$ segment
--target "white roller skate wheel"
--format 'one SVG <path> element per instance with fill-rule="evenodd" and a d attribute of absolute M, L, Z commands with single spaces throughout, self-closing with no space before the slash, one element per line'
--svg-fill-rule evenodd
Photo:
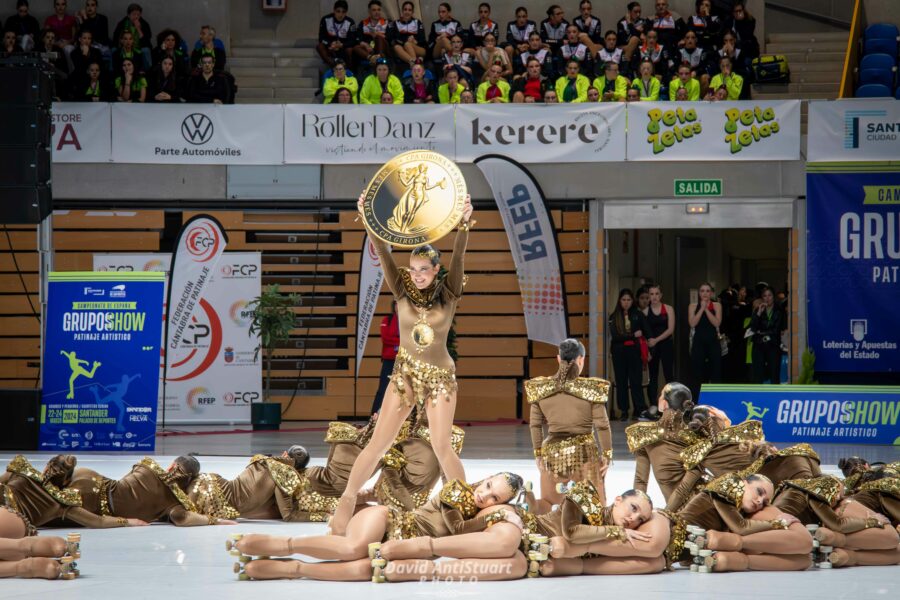
<path fill-rule="evenodd" d="M 699 556 L 703 558 L 705 558 L 713 555 L 713 551 L 708 549 L 703 549 L 699 551 Z"/>
<path fill-rule="evenodd" d="M 690 571 L 694 573 L 697 573 L 699 569 L 699 565 L 695 564 L 691 564 L 693 565 L 690 565 Z"/>
<path fill-rule="evenodd" d="M 813 533 L 818 530 L 819 526 L 814 524 L 808 524 L 807 526 L 806 524 L 806 529 L 811 533 Z"/>
<path fill-rule="evenodd" d="M 706 565 L 702 565 L 698 567 L 698 572 L 701 573 L 710 573 L 710 569 Z"/>
<path fill-rule="evenodd" d="M 818 550 L 822 553 L 829 554 L 834 551 L 832 546 L 820 546 Z"/>
<path fill-rule="evenodd" d="M 817 564 L 820 569 L 829 569 L 833 568 L 833 566 L 831 562 L 825 562 Z"/>
<path fill-rule="evenodd" d="M 821 544 L 819 540 L 813 539 L 813 540 L 812 544 L 814 549 L 816 549 L 820 548 Z"/>

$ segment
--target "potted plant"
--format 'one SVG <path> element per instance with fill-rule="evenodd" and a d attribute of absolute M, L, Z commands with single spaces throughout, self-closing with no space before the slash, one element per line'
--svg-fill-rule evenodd
<path fill-rule="evenodd" d="M 259 296 L 253 299 L 248 306 L 252 313 L 252 318 L 248 332 L 249 336 L 258 336 L 259 342 L 255 350 L 254 361 L 263 349 L 266 367 L 264 383 L 264 398 L 262 403 L 254 403 L 251 408 L 252 421 L 254 430 L 278 430 L 281 422 L 281 404 L 276 402 L 271 402 L 271 375 L 274 350 L 279 344 L 288 340 L 295 323 L 295 315 L 292 308 L 300 304 L 300 298 L 295 294 L 281 294 L 278 284 L 274 284 L 266 287 Z"/>

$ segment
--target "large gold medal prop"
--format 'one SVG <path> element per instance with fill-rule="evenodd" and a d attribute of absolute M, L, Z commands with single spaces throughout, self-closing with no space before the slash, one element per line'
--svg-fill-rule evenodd
<path fill-rule="evenodd" d="M 467 191 L 462 173 L 454 162 L 442 155 L 432 151 L 418 150 L 400 154 L 393 158 L 378 171 L 366 190 L 365 195 L 363 218 L 366 228 L 370 234 L 391 245 L 407 249 L 436 241 L 454 229 L 461 220 Z"/>

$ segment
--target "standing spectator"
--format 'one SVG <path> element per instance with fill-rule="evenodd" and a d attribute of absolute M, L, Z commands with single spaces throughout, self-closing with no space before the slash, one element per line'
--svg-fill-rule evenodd
<path fill-rule="evenodd" d="M 579 16 L 573 19 L 573 23 L 578 29 L 580 33 L 580 41 L 587 46 L 590 52 L 591 56 L 595 55 L 603 45 L 605 36 L 601 27 L 601 20 L 592 15 L 592 5 L 590 0 L 582 0 L 579 4 Z"/>
<path fill-rule="evenodd" d="M 592 85 L 588 88 L 587 95 L 587 101 L 590 103 L 596 103 L 600 101 L 600 94 L 598 89 Z"/>
<path fill-rule="evenodd" d="M 209 25 L 202 25 L 200 31 L 200 38 L 201 46 L 194 49 L 191 55 L 191 70 L 199 69 L 200 61 L 203 56 L 213 56 L 217 73 L 223 72 L 227 60 L 225 51 L 215 46 L 215 29 Z"/>
<path fill-rule="evenodd" d="M 0 54 L 4 57 L 11 56 L 20 53 L 20 47 L 17 42 L 17 37 L 15 31 L 11 30 L 5 30 L 3 33 L 2 44 L 2 48 L 0 48 Z"/>
<path fill-rule="evenodd" d="M 686 25 L 688 30 L 692 31 L 698 36 L 698 45 L 705 51 L 710 52 L 715 50 L 715 46 L 721 35 L 721 23 L 718 17 L 711 13 L 711 0 L 695 0 L 696 13 L 688 18 Z"/>
<path fill-rule="evenodd" d="M 593 84 L 600 92 L 603 101 L 625 101 L 629 84 L 629 80 L 619 74 L 619 65 L 614 62 L 606 62 L 604 69 L 604 74 L 594 80 Z"/>
<path fill-rule="evenodd" d="M 543 47 L 543 42 L 539 33 L 534 32 L 529 35 L 527 50 L 519 53 L 516 63 L 516 70 L 520 76 L 525 73 L 528 63 L 532 60 L 537 60 L 541 65 L 541 71 L 545 77 L 550 77 L 553 73 L 554 67 L 553 65 L 552 54 L 549 49 Z"/>
<path fill-rule="evenodd" d="M 399 319 L 396 306 L 396 301 L 391 302 L 392 313 L 382 319 L 380 326 L 382 350 L 381 349 L 382 366 L 379 378 L 379 386 L 374 399 L 371 411 L 372 415 L 380 412 L 384 395 L 389 385 L 400 343 Z"/>
<path fill-rule="evenodd" d="M 80 82 L 72 91 L 72 99 L 77 102 L 109 102 L 113 100 L 104 72 L 99 62 L 95 62 L 90 64 L 84 77 L 80 78 Z"/>
<path fill-rule="evenodd" d="M 230 102 L 232 94 L 230 85 L 227 79 L 220 73 L 215 72 L 215 58 L 210 55 L 204 55 L 200 61 L 201 71 L 190 78 L 187 89 L 186 98 L 189 103 L 205 103 L 224 104 Z"/>
<path fill-rule="evenodd" d="M 462 93 L 468 88 L 461 81 L 461 71 L 457 68 L 453 66 L 447 66 L 444 70 L 444 82 L 438 88 L 438 101 L 442 104 L 456 104 L 460 103 Z"/>
<path fill-rule="evenodd" d="M 642 9 L 640 3 L 632 1 L 627 6 L 627 13 L 623 19 L 619 21 L 617 29 L 617 43 L 618 47 L 622 48 L 625 61 L 630 63 L 633 54 L 643 41 L 644 36 L 652 29 L 652 25 L 649 20 L 642 18 Z"/>
<path fill-rule="evenodd" d="M 756 19 L 745 9 L 746 3 L 741 1 L 735 1 L 732 8 L 732 16 L 725 20 L 724 27 L 725 31 L 734 31 L 748 61 L 759 57 L 760 53 L 760 45 L 758 40 L 755 35 Z"/>
<path fill-rule="evenodd" d="M 666 383 L 674 382 L 674 350 L 675 312 L 672 306 L 662 303 L 662 293 L 659 285 L 652 285 L 648 288 L 650 303 L 645 314 L 646 335 L 647 343 L 651 358 L 649 364 L 649 380 L 647 392 L 651 405 L 657 397 L 659 386 L 659 371 L 661 365 Z"/>
<path fill-rule="evenodd" d="M 515 9 L 515 20 L 508 22 L 506 32 L 506 42 L 503 46 L 512 64 L 516 56 L 528 50 L 529 44 L 529 38 L 532 34 L 537 32 L 537 24 L 528 18 L 528 12 L 525 7 L 521 6 Z"/>
<path fill-rule="evenodd" d="M 348 88 L 344 87 L 340 87 L 335 91 L 333 104 L 352 104 L 356 103 L 355 99 L 352 93 Z"/>
<path fill-rule="evenodd" d="M 39 53 L 47 55 L 45 62 L 50 65 L 53 72 L 53 76 L 54 90 L 52 94 L 55 99 L 61 99 L 67 95 L 67 83 L 69 75 L 69 69 L 68 62 L 64 53 L 57 48 L 55 35 L 52 30 L 46 29 L 41 31 L 35 51 Z"/>
<path fill-rule="evenodd" d="M 425 57 L 427 44 L 425 36 L 424 26 L 420 20 L 414 17 L 414 8 L 413 3 L 407 0 L 401 6 L 401 17 L 390 24 L 387 33 L 388 40 L 396 58 L 406 64 L 411 68 L 417 59 Z"/>
<path fill-rule="evenodd" d="M 698 44 L 698 38 L 696 33 L 692 31 L 688 31 L 685 35 L 683 41 L 683 46 L 672 53 L 674 64 L 689 64 L 693 72 L 693 77 L 700 81 L 701 89 L 701 93 L 705 93 L 710 84 L 710 74 L 714 67 L 713 66 L 716 55 L 714 52 L 705 52 Z"/>
<path fill-rule="evenodd" d="M 718 90 L 725 87 L 727 100 L 734 101 L 740 99 L 743 88 L 743 78 L 732 71 L 732 60 L 727 56 L 721 56 L 719 59 L 719 66 L 720 72 L 711 79 L 710 88 Z"/>
<path fill-rule="evenodd" d="M 127 31 L 131 32 L 135 47 L 139 52 L 143 54 L 143 63 L 147 69 L 152 62 L 151 48 L 152 46 L 152 35 L 150 26 L 148 22 L 142 18 L 142 7 L 136 3 L 130 3 L 126 10 L 126 15 L 117 25 L 113 35 L 113 39 L 120 40 L 123 32 Z"/>
<path fill-rule="evenodd" d="M 118 48 L 113 53 L 113 71 L 114 75 L 120 75 L 122 71 L 122 62 L 126 59 L 130 60 L 134 66 L 138 73 L 144 73 L 150 66 L 145 64 L 143 54 L 136 48 L 134 40 L 133 33 L 129 30 L 124 30 L 121 35 Z"/>
<path fill-rule="evenodd" d="M 135 102 L 142 103 L 146 101 L 147 93 L 147 82 L 143 74 L 137 71 L 135 66 L 131 59 L 125 58 L 121 64 L 121 74 L 115 80 L 115 85 L 118 102 Z"/>
<path fill-rule="evenodd" d="M 463 48 L 464 41 L 460 34 L 456 34 L 451 37 L 451 48 L 449 53 L 444 53 L 442 60 L 445 68 L 450 67 L 454 67 L 461 70 L 461 75 L 470 83 L 473 79 L 473 71 L 474 59 L 473 55 Z"/>
<path fill-rule="evenodd" d="M 164 58 L 172 58 L 177 77 L 184 77 L 189 71 L 189 57 L 187 57 L 182 49 L 183 41 L 179 33 L 172 29 L 164 29 L 157 37 L 157 46 L 153 51 L 153 65 L 158 66 Z"/>
<path fill-rule="evenodd" d="M 384 58 L 379 58 L 376 63 L 375 73 L 367 77 L 364 81 L 359 93 L 359 102 L 362 104 L 376 104 L 383 103 L 382 96 L 384 92 L 390 92 L 393 104 L 403 104 L 403 87 L 401 82 L 395 75 L 391 74 L 388 60 Z"/>
<path fill-rule="evenodd" d="M 477 87 L 477 103 L 508 103 L 510 87 L 508 83 L 501 78 L 501 67 L 496 64 L 491 65 L 486 74 L 486 80 Z"/>
<path fill-rule="evenodd" d="M 592 54 L 589 48 L 582 41 L 583 35 L 575 24 L 570 24 L 567 28 L 565 41 L 560 47 L 560 52 L 562 59 L 566 61 L 575 60 L 580 63 L 582 72 L 593 73 L 592 60 Z"/>
<path fill-rule="evenodd" d="M 490 18 L 491 12 L 491 6 L 487 3 L 481 3 L 478 7 L 478 12 L 479 18 L 470 24 L 467 42 L 469 46 L 477 50 L 483 46 L 483 38 L 488 33 L 492 33 L 496 37 L 499 33 L 498 25 Z"/>
<path fill-rule="evenodd" d="M 347 16 L 348 4 L 345 0 L 335 0 L 333 7 L 333 12 L 321 18 L 319 26 L 317 52 L 326 65 L 333 68 L 335 59 L 340 58 L 346 61 L 350 61 L 353 44 L 353 33 L 355 21 Z"/>
<path fill-rule="evenodd" d="M 663 46 L 658 43 L 658 35 L 656 31 L 650 29 L 645 36 L 646 41 L 638 50 L 634 57 L 638 67 L 641 62 L 648 61 L 653 62 L 655 76 L 663 81 L 668 81 L 670 53 Z M 633 68 L 632 71 L 639 71 L 639 68 Z"/>
<path fill-rule="evenodd" d="M 559 103 L 558 97 L 554 89 L 549 89 L 545 91 L 543 102 L 547 104 L 552 104 Z"/>
<path fill-rule="evenodd" d="M 535 57 L 529 60 L 525 76 L 515 79 L 511 88 L 513 95 L 512 102 L 517 103 L 521 103 L 526 102 L 529 97 L 535 102 L 539 102 L 543 101 L 545 93 L 550 87 L 549 79 L 542 74 L 542 64 Z"/>
<path fill-rule="evenodd" d="M 658 101 L 660 97 L 660 90 L 661 86 L 660 82 L 655 76 L 653 63 L 649 60 L 641 62 L 639 69 L 639 77 L 635 78 L 631 87 L 638 90 L 640 101 Z"/>
<path fill-rule="evenodd" d="M 427 104 L 434 103 L 438 97 L 433 79 L 426 78 L 426 72 L 423 64 L 419 61 L 411 67 L 411 75 L 403 83 L 404 103 Z"/>
<path fill-rule="evenodd" d="M 645 408 L 641 378 L 642 368 L 640 341 L 645 327 L 643 316 L 636 306 L 631 290 L 626 288 L 620 291 L 615 308 L 609 316 L 608 323 L 611 339 L 610 348 L 614 370 L 617 401 L 621 421 L 627 421 L 629 417 L 629 388 L 631 397 L 633 411 L 632 415 L 636 418 Z"/>
<path fill-rule="evenodd" d="M 103 63 L 103 58 L 101 52 L 92 45 L 92 34 L 89 30 L 85 30 L 80 33 L 78 40 L 78 44 L 70 54 L 70 58 L 73 67 L 72 74 L 73 72 L 72 83 L 73 89 L 80 86 L 86 80 L 89 65 L 93 63 Z"/>
<path fill-rule="evenodd" d="M 654 18 L 652 20 L 652 28 L 657 31 L 659 38 L 659 42 L 668 49 L 673 50 L 679 47 L 679 42 L 683 39 L 686 29 L 685 21 L 678 15 L 669 10 L 669 0 L 656 0 L 655 6 L 656 10 Z"/>
<path fill-rule="evenodd" d="M 753 313 L 750 326 L 753 332 L 752 363 L 753 384 L 761 384 L 767 381 L 772 384 L 780 384 L 781 354 L 781 334 L 787 328 L 784 311 L 775 302 L 773 290 L 768 286 L 763 289 L 759 306 Z"/>
<path fill-rule="evenodd" d="M 166 56 L 150 71 L 148 84 L 149 94 L 149 101 L 157 103 L 177 103 L 181 101 L 179 75 L 177 71 L 174 58 L 170 56 Z"/>
<path fill-rule="evenodd" d="M 354 38 L 356 44 L 353 48 L 353 55 L 360 65 L 365 62 L 374 65 L 379 58 L 386 56 L 387 51 L 387 37 L 388 21 L 382 17 L 382 6 L 380 0 L 371 0 L 368 4 L 368 16 L 356 26 Z"/>
<path fill-rule="evenodd" d="M 611 63 L 628 66 L 628 62 L 625 61 L 623 48 L 617 46 L 618 37 L 614 31 L 610 30 L 606 32 L 604 39 L 604 44 L 597 54 L 597 64 L 601 66 Z"/>
<path fill-rule="evenodd" d="M 442 2 L 438 8 L 438 20 L 432 23 L 428 42 L 429 54 L 433 59 L 438 60 L 445 54 L 451 52 L 451 40 L 454 35 L 463 35 L 465 32 L 461 23 L 452 16 L 450 3 Z"/>
<path fill-rule="evenodd" d="M 637 291 L 636 299 L 637 303 L 637 308 L 646 316 L 647 312 L 650 302 L 649 290 L 646 286 L 641 286 Z"/>
<path fill-rule="evenodd" d="M 559 5 L 553 4 L 547 10 L 547 18 L 542 21 L 540 25 L 540 31 L 543 41 L 551 50 L 555 58 L 559 56 L 559 48 L 565 38 L 567 28 L 569 24 L 564 17 L 564 11 Z"/>
<path fill-rule="evenodd" d="M 695 303 L 690 303 L 688 310 L 691 330 L 690 354 L 694 383 L 692 391 L 695 398 L 699 398 L 701 384 L 706 382 L 717 383 L 721 382 L 721 345 L 719 339 L 719 328 L 723 315 L 721 303 L 713 301 L 713 289 L 711 284 L 704 282 L 699 289 L 699 300 Z"/>
<path fill-rule="evenodd" d="M 104 55 L 108 55 L 111 51 L 112 43 L 109 36 L 109 26 L 107 16 L 98 13 L 98 0 L 86 0 L 84 9 L 78 12 L 76 16 L 79 26 L 80 32 L 89 31 L 92 35 L 93 43 Z"/>
<path fill-rule="evenodd" d="M 493 33 L 489 32 L 483 36 L 483 45 L 476 52 L 476 57 L 482 70 L 485 74 L 491 66 L 498 65 L 501 70 L 501 77 L 508 77 L 512 75 L 512 67 L 508 57 L 505 51 L 497 47 L 497 41 L 496 37 Z"/>
<path fill-rule="evenodd" d="M 73 15 L 67 14 L 67 0 L 54 0 L 54 14 L 46 18 L 44 24 L 44 28 L 53 31 L 55 36 L 55 44 L 58 49 L 63 50 L 71 46 L 76 38 L 77 21 Z"/>
<path fill-rule="evenodd" d="M 677 77 L 670 82 L 669 87 L 669 96 L 671 100 L 699 101 L 701 86 L 699 82 L 693 78 L 690 64 L 681 64 L 678 68 L 677 73 Z M 680 92 L 683 92 L 684 98 L 678 98 Z"/>
<path fill-rule="evenodd" d="M 331 76 L 326 78 L 323 84 L 323 103 L 328 104 L 332 102 L 335 92 L 339 89 L 348 89 L 351 93 L 351 99 L 352 103 L 357 103 L 357 97 L 359 90 L 358 80 L 347 72 L 346 64 L 341 59 L 337 59 L 333 65 Z"/>
<path fill-rule="evenodd" d="M 475 94 L 471 90 L 467 89 L 460 93 L 460 104 L 475 104 Z"/>
<path fill-rule="evenodd" d="M 18 0 L 16 3 L 16 13 L 8 18 L 5 23 L 5 30 L 14 31 L 17 37 L 17 42 L 23 51 L 31 51 L 35 45 L 40 32 L 40 26 L 36 18 L 29 13 L 29 4 L 27 0 Z"/>
<path fill-rule="evenodd" d="M 580 65 L 579 61 L 573 59 L 566 62 L 566 75 L 558 79 L 555 84 L 555 89 L 558 99 L 564 103 L 581 103 L 587 101 L 587 90 L 591 84 L 590 80 L 585 76 L 580 73 Z"/>

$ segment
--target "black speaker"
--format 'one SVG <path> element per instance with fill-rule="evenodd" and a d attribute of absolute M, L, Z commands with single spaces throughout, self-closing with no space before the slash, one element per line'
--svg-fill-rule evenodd
<path fill-rule="evenodd" d="M 251 417 L 252 427 L 254 431 L 272 431 L 280 429 L 281 420 L 281 403 L 270 402 L 268 403 L 251 403 Z"/>
<path fill-rule="evenodd" d="M 6 105 L 0 112 L 0 131 L 4 133 L 0 142 L 3 146 L 32 145 L 42 145 L 50 148 L 51 142 L 51 117 L 49 108 L 36 105 Z"/>
<path fill-rule="evenodd" d="M 52 104 L 53 77 L 46 63 L 38 55 L 21 55 L 0 59 L 0 104 L 38 104 L 48 107 Z"/>
<path fill-rule="evenodd" d="M 17 187 L 0 187 L 0 223 L 9 224 L 38 224 L 52 211 L 52 196 L 50 188 L 46 186 L 21 186 Z"/>
<path fill-rule="evenodd" d="M 32 451 L 38 449 L 41 397 L 41 389 L 0 389 L 0 437 L 0 450 L 21 451 Z"/>
<path fill-rule="evenodd" d="M 2 187 L 9 186 L 29 186 L 48 185 L 51 177 L 51 152 L 48 146 L 24 146 L 16 147 L 4 145 L 0 147 L 0 194 L 2 194 Z"/>

